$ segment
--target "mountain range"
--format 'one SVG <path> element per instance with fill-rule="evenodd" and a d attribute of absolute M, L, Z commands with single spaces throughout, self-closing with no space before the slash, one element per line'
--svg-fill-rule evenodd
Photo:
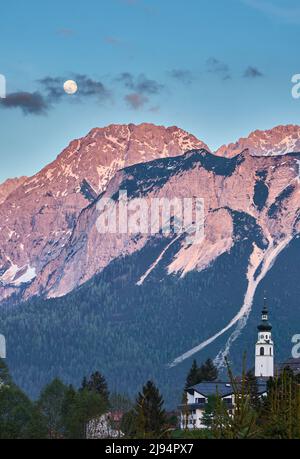
<path fill-rule="evenodd" d="M 179 128 L 143 125 L 116 125 L 94 129 L 84 138 L 72 141 L 56 160 L 34 176 L 11 180 L 0 186 L 0 319 L 8 344 L 8 358 L 17 381 L 33 396 L 49 378 L 58 375 L 77 384 L 82 374 L 100 366 L 116 390 L 134 392 L 147 376 L 157 379 L 168 394 L 173 385 L 175 394 L 179 394 L 184 373 L 194 357 L 212 356 L 222 372 L 225 356 L 230 355 L 238 368 L 243 350 L 254 348 L 255 323 L 258 319 L 262 289 L 266 289 L 273 305 L 274 328 L 277 333 L 278 359 L 287 357 L 290 351 L 292 334 L 298 333 L 296 325 L 299 317 L 297 271 L 300 225 L 300 126 L 279 126 L 267 131 L 255 131 L 247 137 L 212 152 L 204 142 Z M 120 190 L 126 190 L 130 203 L 142 197 L 149 204 L 153 199 L 198 197 L 204 200 L 204 239 L 200 244 L 191 242 L 187 233 L 153 234 L 101 234 L 97 228 L 99 206 L 106 198 L 115 201 Z"/>

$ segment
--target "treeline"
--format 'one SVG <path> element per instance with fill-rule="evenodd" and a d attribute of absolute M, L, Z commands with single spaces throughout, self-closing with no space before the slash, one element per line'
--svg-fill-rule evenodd
<path fill-rule="evenodd" d="M 161 438 L 169 434 L 177 422 L 177 418 L 168 416 L 164 408 L 164 401 L 158 389 L 152 381 L 148 381 L 143 387 L 134 404 L 127 396 L 117 394 L 110 394 L 105 378 L 98 372 L 93 373 L 89 378 L 84 378 L 81 385 L 77 390 L 71 385 L 67 386 L 56 378 L 42 390 L 37 401 L 33 402 L 27 397 L 13 381 L 3 360 L 0 360 L 0 439 L 80 439 L 128 437 L 133 438 Z"/>

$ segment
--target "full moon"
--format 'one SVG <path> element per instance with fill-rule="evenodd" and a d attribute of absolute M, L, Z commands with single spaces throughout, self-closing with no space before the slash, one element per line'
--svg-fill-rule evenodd
<path fill-rule="evenodd" d="M 63 88 L 64 86 L 64 90 L 67 94 L 72 95 L 76 93 L 78 89 L 77 83 L 76 82 L 72 80 L 69 80 L 65 82 Z"/>

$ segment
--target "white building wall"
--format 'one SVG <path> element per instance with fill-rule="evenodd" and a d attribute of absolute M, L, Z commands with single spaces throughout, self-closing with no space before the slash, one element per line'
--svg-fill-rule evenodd
<path fill-rule="evenodd" d="M 180 421 L 180 425 L 181 429 L 185 429 L 187 427 L 188 430 L 198 429 L 205 428 L 205 427 L 202 423 L 202 419 L 204 411 L 205 410 L 197 409 L 194 412 L 190 411 L 188 416 L 187 423 L 185 417 L 182 413 L 181 416 Z"/>
<path fill-rule="evenodd" d="M 190 404 L 194 403 L 194 396 L 191 394 L 187 392 L 187 403 Z"/>
<path fill-rule="evenodd" d="M 274 361 L 272 357 L 264 355 L 264 356 L 257 355 L 256 357 L 255 364 L 255 376 L 258 377 L 273 377 L 274 375 Z"/>
<path fill-rule="evenodd" d="M 205 404 L 203 407 L 188 411 L 188 415 L 184 415 L 182 411 L 180 418 L 180 428 L 183 429 L 187 428 L 188 430 L 207 428 L 202 424 L 203 415 L 205 411 Z M 208 398 L 198 392 L 194 391 L 194 395 L 188 394 L 188 405 L 192 405 L 197 403 L 197 399 L 204 399 L 207 404 Z M 223 400 L 228 400 L 231 404 L 233 401 L 233 395 L 229 395 L 224 397 L 223 396 Z"/>
<path fill-rule="evenodd" d="M 259 340 L 256 345 L 255 360 L 255 377 L 274 377 L 274 346 L 271 340 L 267 343 L 259 335 Z M 263 356 L 261 353 L 261 349 L 263 349 Z"/>

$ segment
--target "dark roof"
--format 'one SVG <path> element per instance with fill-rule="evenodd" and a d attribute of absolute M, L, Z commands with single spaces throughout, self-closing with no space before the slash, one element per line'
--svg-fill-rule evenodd
<path fill-rule="evenodd" d="M 203 382 L 187 389 L 190 392 L 195 391 L 207 397 L 213 395 L 217 394 L 223 397 L 233 394 L 234 392 L 232 385 L 229 381 L 215 381 L 213 382 Z M 267 381 L 264 379 L 257 379 L 258 393 L 261 394 L 267 391 Z"/>
<path fill-rule="evenodd" d="M 279 369 L 280 373 L 284 368 L 289 368 L 296 374 L 300 374 L 300 358 L 289 358 L 287 361 L 282 364 L 280 364 Z"/>
<path fill-rule="evenodd" d="M 259 324 L 257 328 L 258 328 L 258 330 L 262 332 L 265 331 L 271 331 L 272 329 L 272 325 L 266 320 L 262 320 L 260 324 Z"/>
<path fill-rule="evenodd" d="M 191 387 L 191 389 L 196 391 L 201 394 L 208 396 L 214 395 L 217 393 L 222 397 L 232 394 L 233 392 L 231 383 L 229 382 L 213 381 L 215 382 L 203 382 Z"/>

